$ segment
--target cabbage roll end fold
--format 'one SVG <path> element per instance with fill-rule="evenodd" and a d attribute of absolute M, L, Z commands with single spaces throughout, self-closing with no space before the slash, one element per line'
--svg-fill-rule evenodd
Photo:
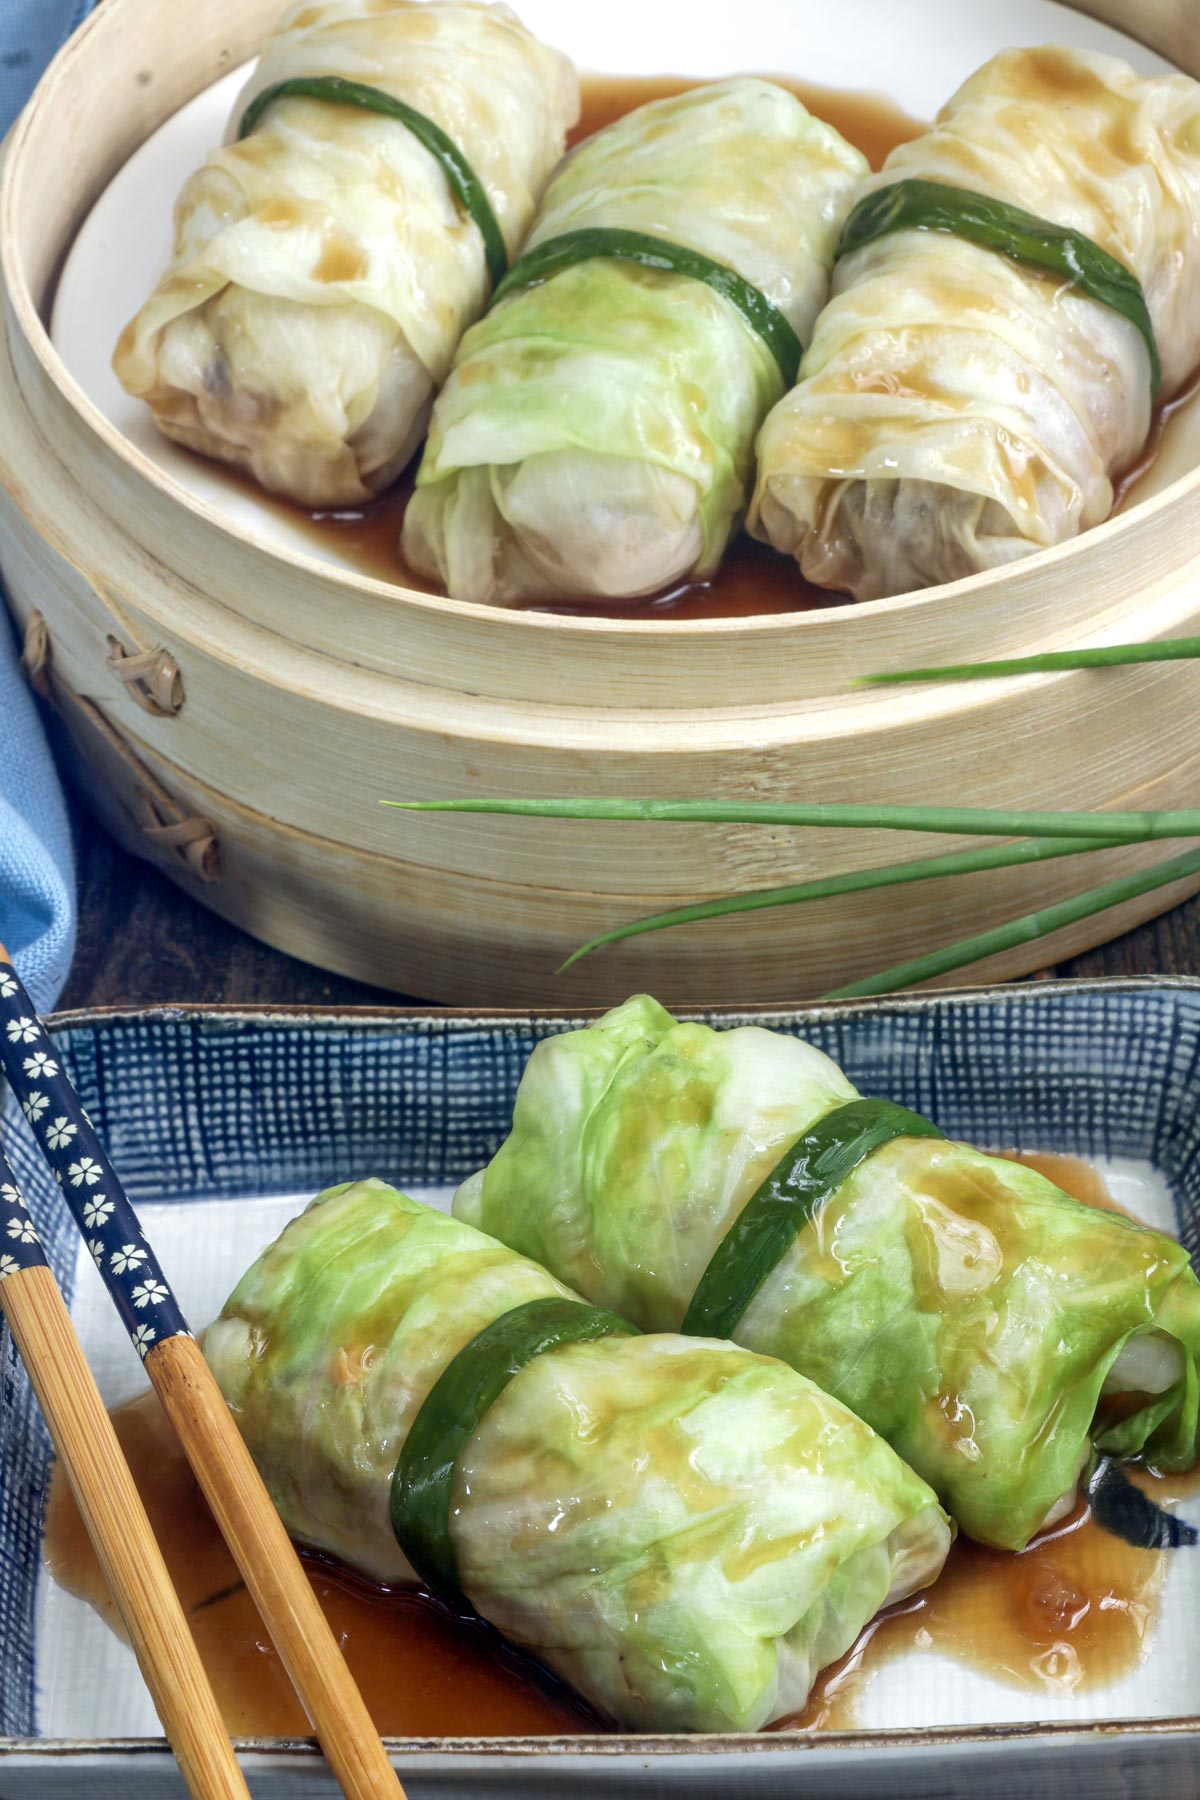
<path fill-rule="evenodd" d="M 553 1347 L 519 1369 L 484 1414 L 456 1463 L 450 1523 L 460 1587 L 478 1613 L 573 1684 L 596 1708 L 624 1725 L 647 1730 L 753 1730 L 802 1708 L 817 1671 L 843 1653 L 879 1607 L 928 1583 L 941 1570 L 952 1532 L 932 1492 L 866 1425 L 785 1365 L 720 1341 L 637 1334 Z M 330 1190 L 293 1221 L 243 1278 L 206 1338 L 205 1352 L 290 1533 L 386 1582 L 412 1580 L 412 1571 L 389 1526 L 390 1478 L 408 1434 L 440 1372 L 486 1325 L 542 1296 L 575 1297 L 541 1269 L 472 1229 L 369 1179 Z"/>
<path fill-rule="evenodd" d="M 365 501 L 388 486 L 412 457 L 426 430 L 430 407 L 464 328 L 483 311 L 489 289 L 480 227 L 460 207 L 438 158 L 401 122 L 358 107 L 294 94 L 274 99 L 252 133 L 239 141 L 239 124 L 253 100 L 283 81 L 313 78 L 358 83 L 425 115 L 450 138 L 484 189 L 510 257 L 515 256 L 579 107 L 578 81 L 568 59 L 540 44 L 507 7 L 473 0 L 302 0 L 282 18 L 234 106 L 227 141 L 185 185 L 176 207 L 174 251 L 166 274 L 117 344 L 113 367 L 128 392 L 146 401 L 163 433 L 195 451 L 248 471 L 262 486 L 310 506 Z"/>
<path fill-rule="evenodd" d="M 1150 432 L 1154 386 L 1148 341 L 1129 318 L 1083 289 L 944 228 L 908 227 L 873 238 L 841 257 L 796 385 L 769 415 L 758 440 L 758 480 L 748 517 L 753 533 L 797 560 L 806 579 L 867 601 L 969 576 L 1067 541 L 1109 516 L 1116 477 L 1136 459 Z M 1200 273 L 1200 85 L 1183 74 L 1145 79 L 1117 58 L 1051 46 L 1005 51 L 967 79 L 926 135 L 898 147 L 856 194 L 856 206 L 900 183 L 955 189 L 1081 235 L 1139 289 L 1161 365 L 1160 400 L 1175 394 L 1200 361 L 1200 313 L 1193 300 Z"/>

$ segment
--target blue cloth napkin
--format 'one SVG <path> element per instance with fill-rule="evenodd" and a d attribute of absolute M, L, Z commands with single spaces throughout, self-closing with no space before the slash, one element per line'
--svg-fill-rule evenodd
<path fill-rule="evenodd" d="M 0 939 L 10 951 L 40 1011 L 50 1009 L 63 987 L 74 951 L 76 914 L 72 843 L 67 811 L 34 700 L 18 670 L 16 642 L 7 616 L 0 616 Z M 0 134 L 7 130 L 53 53 L 92 8 L 93 0 L 0 0 Z"/>

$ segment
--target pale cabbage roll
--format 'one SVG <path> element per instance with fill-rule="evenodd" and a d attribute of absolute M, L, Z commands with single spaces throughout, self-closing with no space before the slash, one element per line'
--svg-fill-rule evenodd
<path fill-rule="evenodd" d="M 693 277 L 596 256 L 501 300 L 465 338 L 438 403 L 402 537 L 405 560 L 460 599 L 497 602 L 561 595 L 642 596 L 713 572 L 747 499 L 757 428 L 785 386 L 780 366 L 765 342 L 726 298 Z M 777 308 L 803 343 L 825 299 L 836 238 L 866 160 L 785 90 L 765 80 L 739 77 L 647 104 L 573 150 L 549 188 L 526 250 L 569 231 L 620 227 L 699 251 L 748 280 Z"/>
<path fill-rule="evenodd" d="M 754 533 L 797 559 L 806 579 L 868 600 L 970 575 L 1068 540 L 1109 516 L 1115 480 L 1146 444 L 1154 398 L 1148 347 L 1135 325 L 1096 299 L 987 248 L 932 230 L 906 230 L 876 239 L 842 259 L 794 389 L 771 413 L 758 440 L 759 474 L 750 517 Z M 1183 75 L 1146 79 L 1112 57 L 1053 47 L 1006 51 L 973 75 L 944 107 L 930 133 L 896 149 L 857 197 L 913 176 L 990 196 L 1089 237 L 1140 278 L 1163 365 L 1159 400 L 1171 397 L 1200 360 L 1200 85 Z"/>
<path fill-rule="evenodd" d="M 467 0 L 302 0 L 283 17 L 233 107 L 226 142 L 186 184 L 176 206 L 174 255 L 160 283 L 119 341 L 113 365 L 126 390 L 146 401 L 164 433 L 195 451 L 249 471 L 264 487 L 311 506 L 360 502 L 390 484 L 415 452 L 461 334 L 486 305 L 489 285 L 481 230 L 460 207 L 441 164 L 404 123 L 352 106 L 290 95 L 276 100 L 247 139 L 235 141 L 240 121 L 254 96 L 284 79 L 337 76 L 382 90 L 429 117 L 451 138 L 483 184 L 512 260 L 578 113 L 578 81 L 569 61 L 534 38 L 507 7 Z"/>
<path fill-rule="evenodd" d="M 806 1221 L 757 1289 L 730 1335 L 758 1352 L 783 1358 L 867 1420 L 934 1489 L 967 1535 L 1012 1550 L 1070 1510 L 1095 1444 L 1118 1455 L 1147 1454 L 1158 1466 L 1183 1469 L 1197 1460 L 1200 1287 L 1183 1246 L 1124 1217 L 1077 1203 L 1033 1169 L 941 1138 L 903 1136 L 874 1150 Z M 783 1155 L 822 1118 L 859 1096 L 838 1065 L 809 1043 L 755 1026 L 723 1030 L 677 1021 L 654 1000 L 639 995 L 586 1028 L 551 1038 L 536 1047 L 517 1090 L 512 1133 L 487 1167 L 458 1190 L 454 1213 L 533 1257 L 591 1299 L 651 1330 L 678 1330 L 715 1250 Z"/>
<path fill-rule="evenodd" d="M 617 1722 L 651 1730 L 752 1730 L 802 1707 L 817 1671 L 842 1654 L 879 1607 L 930 1582 L 942 1567 L 951 1530 L 930 1489 L 861 1421 L 784 1365 L 718 1341 L 635 1335 L 557 1346 L 526 1363 L 487 1409 L 456 1464 L 449 1517 L 461 1590 L 479 1613 L 550 1666 Z M 247 1272 L 206 1337 L 205 1352 L 290 1534 L 390 1584 L 414 1578 L 389 1522 L 389 1485 L 407 1436 L 437 1376 L 480 1331 L 513 1308 L 545 1296 L 576 1298 L 543 1270 L 474 1230 L 371 1179 L 330 1190 L 294 1221 Z"/>

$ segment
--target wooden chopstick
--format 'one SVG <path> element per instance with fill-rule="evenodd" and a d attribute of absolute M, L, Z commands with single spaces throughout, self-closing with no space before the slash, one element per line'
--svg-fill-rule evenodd
<path fill-rule="evenodd" d="M 194 1800 L 250 1800 L 213 1692 L 153 1531 L 10 1164 L 0 1147 L 0 1303 L 103 1572 L 186 1785 Z"/>
<path fill-rule="evenodd" d="M 146 1356 L 147 1369 L 210 1508 L 268 1628 L 347 1800 L 403 1800 L 403 1790 L 336 1640 L 200 1348 L 192 1338 L 176 1334 Z"/>
<path fill-rule="evenodd" d="M 41 1153 L 52 1170 L 179 1439 L 192 1470 L 277 1649 L 347 1800 L 403 1800 L 403 1790 L 297 1555 L 117 1175 L 83 1109 L 4 947 L 0 944 L 0 1059 L 31 1123 Z"/>

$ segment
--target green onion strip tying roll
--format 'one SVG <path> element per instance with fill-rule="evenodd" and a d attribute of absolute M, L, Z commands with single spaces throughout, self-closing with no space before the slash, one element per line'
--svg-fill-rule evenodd
<path fill-rule="evenodd" d="M 444 1598 L 458 1595 L 457 1565 L 451 1532 L 452 1488 L 457 1460 L 486 1413 L 510 1381 L 535 1357 L 566 1344 L 639 1333 L 635 1328 L 611 1312 L 569 1299 L 550 1296 L 528 1302 L 501 1315 L 466 1344 L 444 1368 L 425 1399 L 410 1430 L 392 1479 L 390 1507 L 393 1531 L 418 1576 Z"/>
<path fill-rule="evenodd" d="M 753 1195 L 715 1251 L 696 1290 L 680 1328 L 687 1335 L 731 1338 L 756 1292 L 819 1206 L 836 1192 L 862 1160 L 886 1143 L 900 1137 L 943 1137 L 938 1128 L 920 1116 L 888 1101 L 867 1098 L 851 1101 L 826 1114 L 791 1147 Z"/>
<path fill-rule="evenodd" d="M 1038 217 L 1004 201 L 934 181 L 910 177 L 866 195 L 849 213 L 837 251 L 838 260 L 886 235 L 905 230 L 928 230 L 952 234 L 1060 279 L 1129 320 L 1144 339 L 1150 357 L 1152 393 L 1161 383 L 1161 366 L 1154 329 L 1142 285 L 1134 273 L 1085 234 Z"/>
<path fill-rule="evenodd" d="M 651 235 L 615 227 L 593 227 L 563 233 L 538 244 L 521 257 L 500 284 L 493 297 L 493 304 L 518 290 L 547 281 L 568 267 L 593 258 L 614 258 L 701 281 L 728 300 L 772 352 L 788 389 L 794 384 L 803 348 L 788 320 L 761 291 L 734 270 L 699 251 Z"/>
<path fill-rule="evenodd" d="M 429 117 L 376 87 L 341 77 L 294 77 L 265 88 L 247 105 L 238 130 L 239 141 L 251 134 L 269 107 L 279 99 L 295 96 L 356 107 L 402 122 L 440 164 L 449 184 L 463 210 L 477 226 L 483 239 L 486 263 L 493 288 L 503 279 L 508 266 L 507 246 L 484 186 L 454 141 Z"/>

